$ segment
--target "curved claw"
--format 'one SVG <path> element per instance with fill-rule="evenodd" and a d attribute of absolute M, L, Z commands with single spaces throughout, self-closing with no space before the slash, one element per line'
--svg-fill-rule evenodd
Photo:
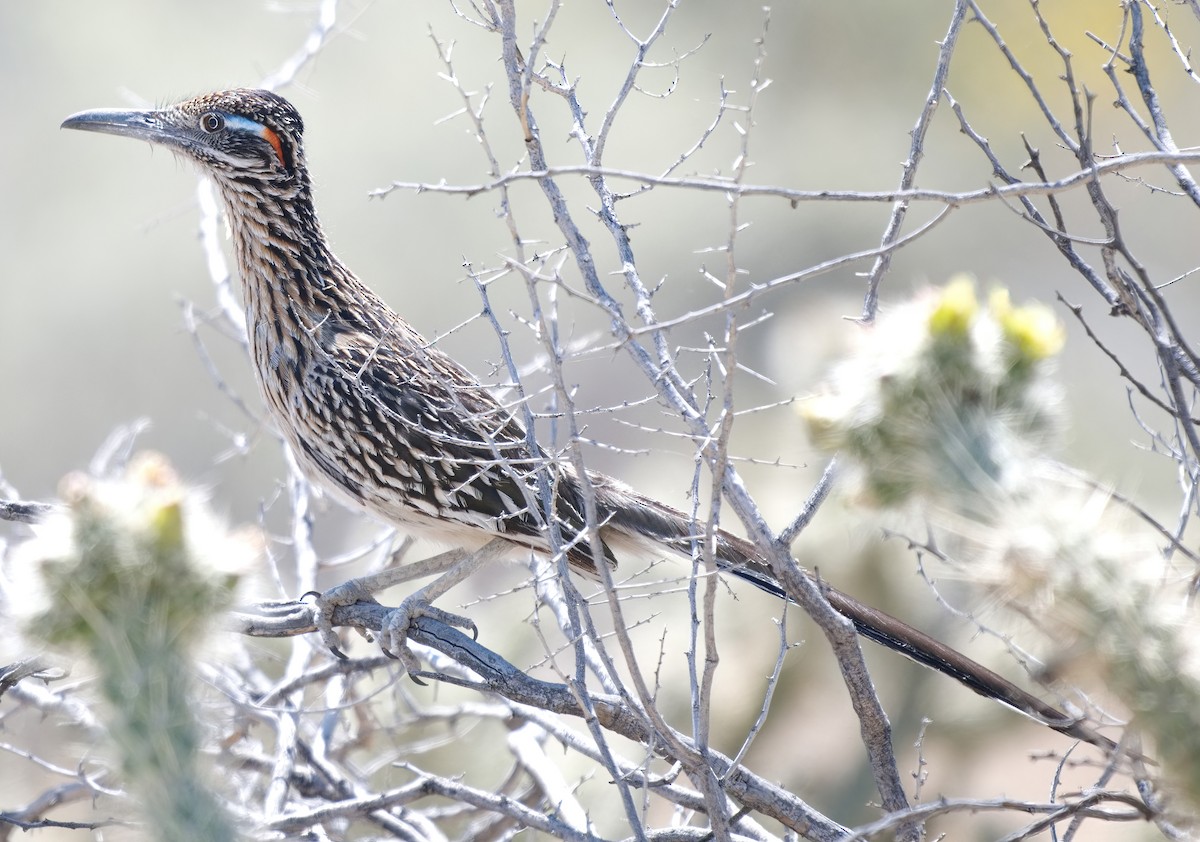
<path fill-rule="evenodd" d="M 432 606 L 419 595 L 415 594 L 402 601 L 400 605 L 389 614 L 380 633 L 381 647 L 386 655 L 402 661 L 413 681 L 424 686 L 425 682 L 413 675 L 419 670 L 419 662 L 408 644 L 409 629 L 414 620 L 420 617 L 426 617 L 446 625 L 470 630 L 473 636 L 478 640 L 478 629 L 475 623 L 466 618 Z"/>
<path fill-rule="evenodd" d="M 324 594 L 314 591 L 308 591 L 300 597 L 301 601 L 312 596 L 313 600 L 312 614 L 313 622 L 321 639 L 334 657 L 342 661 L 346 661 L 350 658 L 340 649 L 340 640 L 333 627 L 332 619 L 335 608 L 348 603 L 331 594 Z"/>

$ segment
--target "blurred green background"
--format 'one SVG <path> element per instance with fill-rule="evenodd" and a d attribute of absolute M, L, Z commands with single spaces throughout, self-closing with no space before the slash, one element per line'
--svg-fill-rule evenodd
<path fill-rule="evenodd" d="M 254 521 L 283 476 L 282 458 L 257 425 L 220 393 L 184 327 L 182 301 L 205 313 L 215 300 L 197 233 L 196 175 L 164 151 L 118 139 L 68 133 L 57 128 L 70 112 L 101 106 L 144 105 L 229 86 L 255 85 L 295 54 L 314 25 L 314 3 L 200 2 L 0 3 L 0 476 L 25 498 L 50 499 L 61 475 L 85 465 L 112 429 L 142 417 L 152 421 L 138 443 L 164 452 L 189 480 L 210 486 L 218 508 L 235 521 Z M 520 161 L 521 149 L 498 58 L 498 40 L 457 17 L 447 2 L 343 2 L 331 39 L 282 92 L 300 108 L 325 229 L 345 262 L 427 336 L 440 335 L 479 313 L 479 296 L 463 263 L 483 268 L 512 252 L 493 193 L 469 198 L 434 193 L 393 192 L 385 200 L 367 195 L 393 181 L 474 184 L 486 181 L 486 161 L 463 118 L 444 120 L 462 107 L 432 39 L 454 43 L 454 69 L 468 91 L 494 89 L 484 117 L 504 169 Z M 798 188 L 884 190 L 896 185 L 945 30 L 950 3 L 792 2 L 771 9 L 765 74 L 773 83 L 758 97 L 747 181 Z M 713 122 L 722 85 L 744 105 L 759 34 L 762 5 L 748 2 L 688 1 L 649 57 L 664 66 L 647 70 L 614 127 L 607 166 L 660 173 Z M 1111 319 L 1040 232 L 1009 208 L 993 202 L 964 209 L 896 256 L 883 287 L 884 306 L 961 271 L 1013 287 L 1015 300 L 1062 294 L 1086 313 L 1132 370 L 1158 382 L 1146 339 Z M 743 336 L 741 362 L 762 375 L 738 381 L 739 409 L 780 402 L 811 391 L 858 329 L 841 317 L 858 315 L 866 263 L 792 286 L 755 301 L 747 315 L 774 314 Z M 929 744 L 953 758 L 934 766 L 930 792 L 1016 795 L 1021 772 L 979 761 L 997 744 L 1043 747 L 1050 737 L 925 674 L 872 651 L 902 744 L 910 743 L 921 714 L 937 720 Z M 1125 385 L 1060 306 L 1071 337 L 1061 365 L 1069 418 L 1065 457 L 1169 518 L 1176 508 L 1175 464 L 1138 446 L 1145 441 L 1127 406 Z M 842 688 L 830 680 L 789 680 L 777 698 L 773 735 L 759 743 L 753 763 L 824 807 L 870 799 Z M 724 195 L 659 189 L 619 206 L 648 284 L 664 283 L 654 302 L 670 318 L 720 298 L 701 270 L 722 274 L 730 213 Z M 808 203 L 793 209 L 777 198 L 744 199 L 740 220 L 752 226 L 738 239 L 737 257 L 746 282 L 758 283 L 877 243 L 890 209 L 887 205 Z M 957 50 L 947 87 L 1014 173 L 1025 160 L 1020 133 L 1042 149 L 1053 176 L 1076 169 L 980 26 L 968 25 Z M 913 575 L 834 502 L 797 546 L 800 558 L 849 591 L 887 602 L 897 611 L 936 631 L 946 623 Z M 637 411 L 587 416 L 587 435 L 618 448 L 591 452 L 592 465 L 683 506 L 692 478 L 692 453 L 679 425 L 652 404 Z M 570 1 L 551 30 L 547 55 L 564 63 L 595 130 L 619 87 L 634 51 L 600 0 Z M 790 406 L 744 417 L 733 453 L 784 466 L 745 465 L 749 486 L 776 527 L 795 515 L 824 461 L 806 442 Z M 1116 41 L 1122 17 L 1117 3 L 1045 2 L 1042 6 L 1086 86 L 1096 93 L 1096 146 L 1147 147 L 1113 107 L 1111 86 L 1100 71 L 1107 54 L 1085 32 Z M 1197 264 L 1193 216 L 1142 186 L 1111 184 L 1128 237 L 1150 273 L 1163 283 Z M 918 186 L 966 191 L 990 184 L 990 167 L 943 105 L 928 138 Z M 1063 119 L 1070 119 L 1059 62 L 1025 4 L 995 2 L 989 13 Z M 642 400 L 652 393 L 619 352 L 602 352 L 571 363 L 567 378 L 579 386 L 579 406 L 597 408 Z M 1199 111 L 1195 88 L 1156 36 L 1155 79 L 1179 147 L 1195 143 Z M 498 358 L 495 336 L 480 320 L 444 340 L 443 347 L 488 379 Z M 534 101 L 553 164 L 581 164 L 561 102 L 540 93 Z M 676 175 L 729 173 L 741 141 L 729 118 Z M 227 384 L 259 410 L 241 348 L 211 330 L 201 332 Z M 558 245 L 538 190 L 531 182 L 513 190 L 525 237 L 542 240 L 535 248 Z M 514 275 L 491 290 L 526 362 L 535 347 L 507 311 L 529 311 L 523 285 Z M 609 338 L 594 308 L 563 295 L 560 327 L 567 336 Z M 769 626 L 746 631 L 747 670 L 760 683 L 774 656 Z M 1078 235 L 1102 234 L 1079 190 L 1064 199 Z M 1197 294 L 1189 279 L 1166 292 L 1178 319 L 1195 320 Z M 647 32 L 660 4 L 616 4 L 633 32 Z M 776 609 L 767 604 L 752 621 L 730 608 L 730 659 L 743 655 L 741 632 Z M 718 318 L 675 332 L 680 347 L 703 347 L 705 331 L 720 335 Z M 619 268 L 604 232 L 586 220 L 602 271 Z M 362 528 L 347 518 L 317 537 L 332 551 Z M 592 202 L 582 179 L 564 179 L 580 219 Z M 524 36 L 543 17 L 546 4 L 519 2 Z M 1176 34 L 1186 43 L 1196 21 L 1179 15 Z M 932 214 L 933 205 L 911 210 L 907 231 Z M 700 355 L 681 351 L 684 368 L 698 374 Z"/>

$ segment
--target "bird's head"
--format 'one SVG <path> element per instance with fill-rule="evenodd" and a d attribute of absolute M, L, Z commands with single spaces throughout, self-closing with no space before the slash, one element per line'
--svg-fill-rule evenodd
<path fill-rule="evenodd" d="M 220 183 L 252 182 L 279 187 L 307 187 L 303 161 L 302 138 L 303 125 L 300 115 L 287 100 L 267 90 L 235 89 L 202 95 L 161 109 L 145 110 L 101 109 L 81 112 L 68 117 L 61 125 L 65 128 L 127 136 L 169 148 L 195 162 Z"/>

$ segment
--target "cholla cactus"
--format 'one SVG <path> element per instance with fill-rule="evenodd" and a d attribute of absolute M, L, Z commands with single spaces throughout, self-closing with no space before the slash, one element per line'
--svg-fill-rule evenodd
<path fill-rule="evenodd" d="M 996 291 L 982 309 L 970 280 L 961 276 L 939 291 L 928 294 L 888 315 L 868 333 L 859 352 L 836 369 L 826 392 L 803 403 L 800 409 L 816 445 L 840 453 L 857 474 L 866 500 L 882 507 L 895 507 L 915 499 L 943 504 L 957 510 L 987 501 L 997 488 L 1010 490 L 1022 484 L 1031 467 L 1027 457 L 1041 450 L 1058 429 L 1058 394 L 1048 376 L 1050 361 L 1063 344 L 1063 330 L 1050 311 L 1038 304 L 1013 309 L 1005 291 Z"/>
<path fill-rule="evenodd" d="M 1126 707 L 1135 725 L 1154 741 L 1145 750 L 1163 761 L 1170 789 L 1200 807 L 1200 659 L 1194 617 L 1187 600 L 1187 572 L 1167 569 L 1154 539 L 1107 494 L 1059 465 L 1047 452 L 1060 426 L 1059 397 L 1049 366 L 1064 342 L 1063 330 L 1051 311 L 1037 303 L 1014 308 L 1004 290 L 996 290 L 982 306 L 969 279 L 961 278 L 894 311 L 869 332 L 859 353 L 838 367 L 826 392 L 808 401 L 801 410 L 816 444 L 839 452 L 862 488 L 859 497 L 882 509 L 918 512 L 951 541 L 959 572 L 987 587 L 994 602 L 1009 606 L 1045 632 L 1055 673 L 1099 677 Z"/>
<path fill-rule="evenodd" d="M 974 525 L 973 556 L 960 553 L 961 569 L 1038 626 L 1051 642 L 1051 674 L 1100 679 L 1111 695 L 1121 701 L 1138 730 L 1151 739 L 1144 751 L 1162 762 L 1168 789 L 1190 802 L 1192 809 L 1200 808 L 1200 639 L 1189 594 L 1190 571 L 1166 564 L 1152 534 L 1108 495 L 1085 482 L 1060 474 L 1046 476 L 1041 492 L 997 503 L 993 522 Z"/>
<path fill-rule="evenodd" d="M 253 543 L 230 533 L 210 516 L 195 492 L 183 486 L 161 456 L 145 455 L 135 458 L 124 477 L 108 481 L 75 474 L 62 482 L 66 511 L 44 526 L 24 554 L 40 558 L 41 608 L 30 611 L 25 622 L 27 633 L 55 646 L 84 651 L 97 669 L 99 687 L 109 707 L 109 729 L 130 791 L 136 794 L 153 838 L 164 840 L 227 840 L 235 838 L 231 822 L 201 779 L 198 754 L 200 735 L 192 711 L 189 651 L 214 613 L 224 605 L 239 577 L 237 569 L 256 553 Z"/>

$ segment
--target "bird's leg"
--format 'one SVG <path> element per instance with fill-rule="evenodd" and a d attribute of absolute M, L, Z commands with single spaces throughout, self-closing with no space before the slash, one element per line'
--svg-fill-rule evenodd
<path fill-rule="evenodd" d="M 470 620 L 433 607 L 429 603 L 466 578 L 482 565 L 497 558 L 512 548 L 508 541 L 496 538 L 472 554 L 458 548 L 424 560 L 393 566 L 373 574 L 349 580 L 314 597 L 314 622 L 323 641 L 336 656 L 344 658 L 332 621 L 334 609 L 364 601 L 373 601 L 375 593 L 398 584 L 432 575 L 439 576 L 433 582 L 407 597 L 390 615 L 380 634 L 380 641 L 385 653 L 399 657 L 410 671 L 418 666 L 406 643 L 408 627 L 415 617 L 426 616 L 452 626 L 469 629 L 476 635 L 478 631 Z"/>

